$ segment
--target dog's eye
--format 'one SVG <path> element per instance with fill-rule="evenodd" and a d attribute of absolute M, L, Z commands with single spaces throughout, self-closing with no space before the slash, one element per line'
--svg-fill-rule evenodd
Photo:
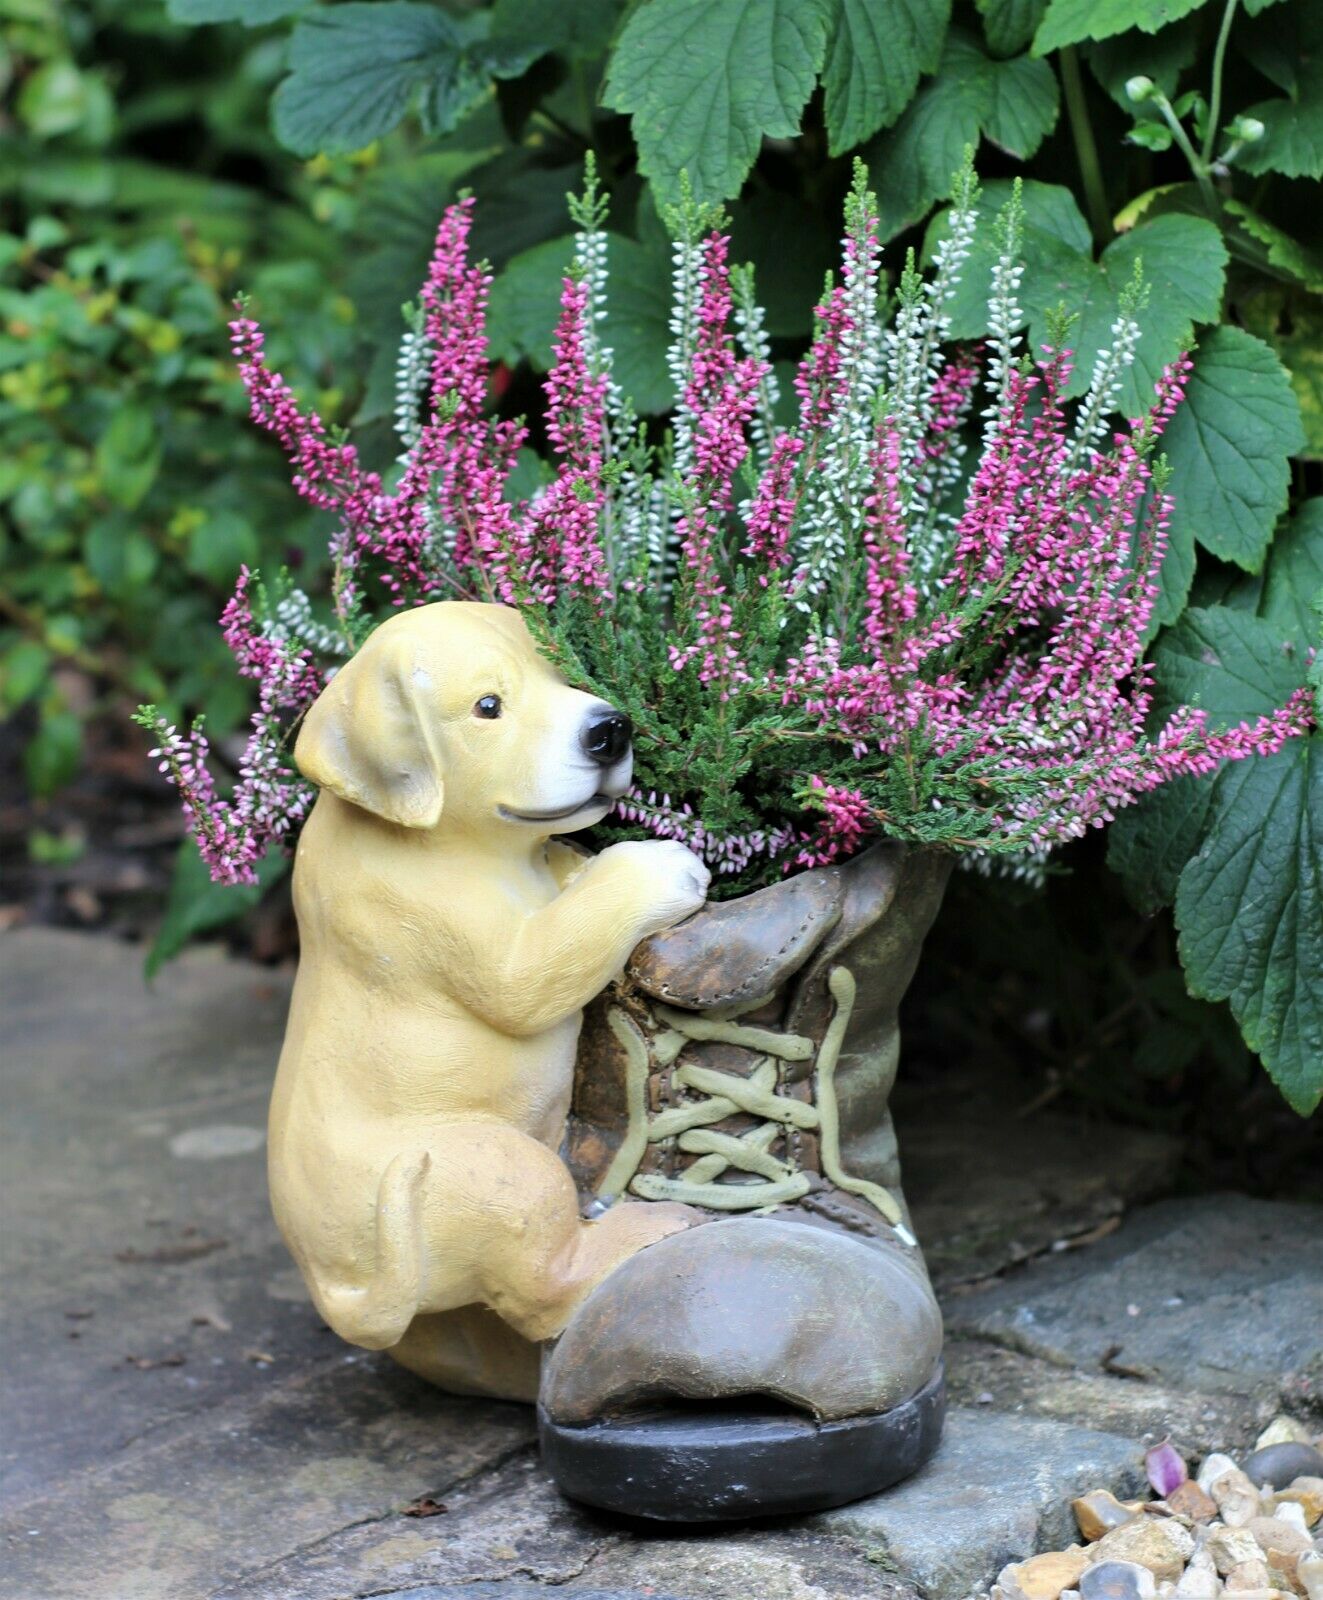
<path fill-rule="evenodd" d="M 473 708 L 474 715 L 482 719 L 491 720 L 499 718 L 502 712 L 502 703 L 500 697 L 494 693 L 483 696 L 477 700 Z"/>

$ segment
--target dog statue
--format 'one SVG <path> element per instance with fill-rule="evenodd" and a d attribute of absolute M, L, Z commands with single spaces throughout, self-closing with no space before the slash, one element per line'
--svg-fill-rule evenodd
<path fill-rule="evenodd" d="M 402 612 L 385 622 L 331 681 L 307 714 L 294 753 L 299 770 L 322 790 L 298 844 L 293 884 L 302 951 L 270 1112 L 269 1172 L 274 1215 L 322 1317 L 350 1343 L 385 1350 L 451 1388 L 526 1396 L 532 1343 L 557 1335 L 586 1294 L 627 1257 L 702 1218 L 683 1204 L 624 1202 L 585 1222 L 571 1174 L 557 1153 L 566 1123 L 582 1009 L 620 970 L 639 941 L 679 922 L 703 904 L 710 874 L 698 858 L 676 841 L 625 842 L 589 857 L 552 838 L 600 822 L 631 780 L 630 722 L 611 706 L 568 685 L 538 653 L 519 613 L 497 604 L 442 602 Z M 507 1346 L 491 1360 L 479 1346 L 484 1327 Z"/>

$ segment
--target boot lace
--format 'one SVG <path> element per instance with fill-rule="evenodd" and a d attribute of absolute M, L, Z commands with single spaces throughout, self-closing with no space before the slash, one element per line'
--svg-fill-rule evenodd
<path fill-rule="evenodd" d="M 808 1036 L 744 1024 L 738 1019 L 766 1002 L 758 999 L 718 1016 L 699 1015 L 657 1003 L 650 1010 L 654 1026 L 645 1031 L 621 1005 L 609 1007 L 608 1023 L 624 1052 L 628 1123 L 625 1137 L 598 1190 L 598 1200 L 608 1204 L 628 1191 L 642 1199 L 671 1201 L 726 1212 L 755 1211 L 793 1202 L 808 1194 L 814 1184 L 790 1154 L 774 1156 L 771 1147 L 795 1128 L 818 1137 L 822 1172 L 836 1187 L 862 1197 L 877 1210 L 905 1245 L 915 1245 L 896 1199 L 884 1186 L 847 1174 L 841 1161 L 839 1115 L 834 1076 L 856 998 L 856 980 L 845 966 L 832 969 L 827 983 L 835 1008 L 819 1048 Z M 685 1103 L 649 1114 L 646 1086 L 652 1073 L 673 1063 L 688 1043 L 709 1041 L 735 1045 L 756 1052 L 759 1058 L 747 1078 L 688 1061 L 675 1069 L 671 1082 L 688 1093 Z M 649 1145 L 672 1139 L 693 1160 L 677 1177 L 637 1171 Z M 779 1093 L 782 1063 L 811 1062 L 817 1090 L 813 1104 Z M 736 1136 L 715 1126 L 738 1112 L 758 1120 L 752 1128 Z M 730 1172 L 748 1175 L 736 1181 L 720 1181 Z"/>

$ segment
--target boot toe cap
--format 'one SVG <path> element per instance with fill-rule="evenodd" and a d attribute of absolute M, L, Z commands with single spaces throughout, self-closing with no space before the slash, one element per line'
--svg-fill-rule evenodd
<path fill-rule="evenodd" d="M 833 1230 L 768 1217 L 722 1219 L 664 1239 L 618 1267 L 581 1305 L 544 1364 L 540 1403 L 555 1422 L 574 1425 L 678 1400 L 704 1402 L 771 1401 L 826 1421 L 883 1412 L 911 1398 L 930 1380 L 941 1355 L 942 1321 L 926 1276 L 916 1259 L 895 1248 Z"/>

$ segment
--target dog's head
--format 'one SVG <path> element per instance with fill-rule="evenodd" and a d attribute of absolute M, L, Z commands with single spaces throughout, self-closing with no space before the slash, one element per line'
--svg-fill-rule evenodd
<path fill-rule="evenodd" d="M 601 700 L 569 686 L 539 654 L 518 611 L 500 605 L 444 601 L 401 612 L 380 626 L 351 660 L 339 670 L 307 713 L 294 756 L 301 773 L 318 786 L 391 822 L 415 829 L 432 829 L 444 818 L 448 827 L 479 831 L 500 827 L 540 831 L 544 836 L 581 829 L 599 821 L 628 787 L 633 769 L 629 719 Z"/>

